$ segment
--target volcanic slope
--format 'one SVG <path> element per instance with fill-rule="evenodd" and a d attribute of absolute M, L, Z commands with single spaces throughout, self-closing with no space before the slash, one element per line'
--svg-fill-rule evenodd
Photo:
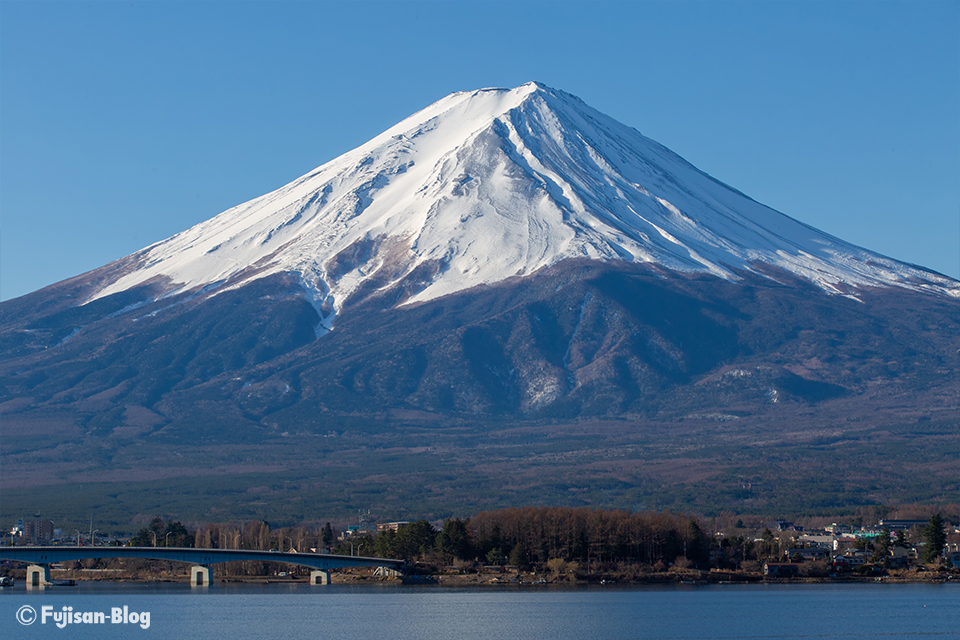
<path fill-rule="evenodd" d="M 864 469 L 851 486 L 875 486 L 880 475 L 903 485 L 873 444 L 849 435 L 865 422 L 913 438 L 913 425 L 955 433 L 960 362 L 960 282 L 850 245 L 770 209 L 706 175 L 663 147 L 562 92 L 531 82 L 518 88 L 454 93 L 300 179 L 112 264 L 2 304 L 0 382 L 5 488 L 136 477 L 148 484 L 163 478 L 226 475 L 242 486 L 263 481 L 259 474 L 311 469 L 359 450 L 401 456 L 370 477 L 410 477 L 412 461 L 430 450 L 430 463 L 460 482 L 501 467 L 524 479 L 524 499 L 631 505 L 638 487 L 660 487 L 664 467 L 694 464 L 693 478 L 720 486 L 770 472 L 763 459 L 775 444 L 850 441 Z M 589 487 L 619 483 L 611 494 L 565 492 L 568 467 L 543 460 L 589 462 Z M 822 468 L 813 446 L 793 465 L 800 480 Z M 951 467 L 926 457 L 930 477 L 951 477 Z M 510 424 L 519 443 L 507 446 L 499 435 Z M 691 425 L 703 425 L 699 437 L 679 437 Z M 358 496 L 371 484 L 351 475 Z M 347 481 L 334 473 L 331 487 Z"/>
<path fill-rule="evenodd" d="M 474 286 L 532 273 L 570 257 L 657 264 L 676 271 L 701 271 L 729 279 L 761 262 L 808 278 L 827 290 L 847 290 L 852 286 L 891 285 L 945 291 L 960 297 L 956 281 L 856 248 L 763 206 L 702 173 L 665 148 L 566 94 L 531 82 L 512 90 L 492 89 L 452 94 L 414 115 L 365 144 L 276 191 L 232 209 L 135 255 L 136 268 L 92 294 L 93 300 L 160 278 L 164 294 L 234 286 L 249 279 L 277 273 L 296 273 L 322 309 L 334 310 L 368 279 L 389 287 L 415 271 L 430 274 L 406 302 L 426 301 Z M 328 329 L 334 318 L 321 311 Z"/>

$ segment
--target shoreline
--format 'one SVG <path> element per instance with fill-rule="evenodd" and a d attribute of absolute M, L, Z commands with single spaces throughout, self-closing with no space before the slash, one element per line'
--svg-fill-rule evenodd
<path fill-rule="evenodd" d="M 591 576 L 560 576 L 531 573 L 448 574 L 413 576 L 407 578 L 374 576 L 364 573 L 339 572 L 331 573 L 331 585 L 415 585 L 445 587 L 474 587 L 491 588 L 514 587 L 561 587 L 728 584 L 733 585 L 760 584 L 915 584 L 960 583 L 960 575 L 952 573 L 928 572 L 912 572 L 908 575 L 868 576 L 851 575 L 790 577 L 771 577 L 756 573 L 687 571 L 653 573 L 630 579 L 602 574 Z M 139 575 L 117 575 L 123 570 L 64 570 L 52 569 L 51 580 L 73 580 L 78 582 L 149 583 L 175 583 L 190 584 L 189 574 L 162 573 Z M 226 575 L 212 577 L 211 584 L 308 584 L 308 576 L 258 576 Z M 25 580 L 20 571 L 13 571 L 14 576 L 18 583 Z"/>

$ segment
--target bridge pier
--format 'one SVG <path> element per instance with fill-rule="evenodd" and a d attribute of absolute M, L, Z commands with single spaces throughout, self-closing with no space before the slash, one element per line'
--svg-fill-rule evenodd
<path fill-rule="evenodd" d="M 210 585 L 211 571 L 209 567 L 201 565 L 193 565 L 191 568 L 191 578 L 190 583 L 192 587 L 206 587 Z"/>
<path fill-rule="evenodd" d="M 145 558 L 183 563 L 189 566 L 190 586 L 205 588 L 213 582 L 213 564 L 228 562 L 261 562 L 280 563 L 310 568 L 310 583 L 314 585 L 326 585 L 331 583 L 330 572 L 347 567 L 390 567 L 398 569 L 403 565 L 403 560 L 327 554 L 265 551 L 257 550 L 148 547 L 104 547 L 62 545 L 58 546 L 0 546 L 0 562 L 21 562 L 28 566 L 26 586 L 30 589 L 41 589 L 52 584 L 49 567 L 54 563 L 103 558 Z"/>
<path fill-rule="evenodd" d="M 31 565 L 27 566 L 26 581 L 27 590 L 38 589 L 42 589 L 51 584 L 49 565 L 44 564 L 42 565 Z"/>

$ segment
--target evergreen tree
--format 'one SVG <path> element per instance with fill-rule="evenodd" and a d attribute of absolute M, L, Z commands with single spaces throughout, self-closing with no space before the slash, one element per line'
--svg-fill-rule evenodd
<path fill-rule="evenodd" d="M 193 537 L 181 522 L 165 522 L 158 517 L 152 520 L 149 526 L 141 529 L 137 535 L 130 542 L 130 546 L 149 547 L 155 546 L 190 547 L 193 543 Z"/>
<path fill-rule="evenodd" d="M 516 544 L 511 551 L 509 559 L 509 564 L 515 566 L 520 570 L 526 570 L 528 567 L 528 560 L 526 552 L 522 544 Z"/>
<path fill-rule="evenodd" d="M 697 568 L 705 568 L 709 566 L 710 552 L 710 542 L 707 536 L 696 520 L 691 518 L 688 525 L 688 540 L 686 546 L 685 554 L 688 559 L 692 561 Z"/>
<path fill-rule="evenodd" d="M 471 557 L 467 526 L 468 526 L 468 520 L 462 520 L 458 518 L 450 518 L 445 521 L 443 528 L 436 536 L 436 547 L 439 552 L 455 558 L 465 559 Z"/>
<path fill-rule="evenodd" d="M 923 555 L 923 561 L 927 563 L 935 562 L 940 555 L 946 543 L 946 534 L 944 530 L 944 522 L 940 514 L 940 512 L 931 517 L 928 523 L 923 529 L 923 536 L 926 544 Z"/>
<path fill-rule="evenodd" d="M 901 529 L 896 532 L 896 534 L 894 543 L 897 547 L 901 547 L 905 548 L 907 545 L 907 540 L 905 530 Z"/>
<path fill-rule="evenodd" d="M 412 558 L 429 553 L 434 549 L 437 533 L 430 523 L 424 519 L 402 526 L 398 530 L 397 538 L 399 555 L 393 557 L 406 558 Z"/>
<path fill-rule="evenodd" d="M 889 564 L 889 549 L 892 544 L 890 533 L 888 529 L 884 528 L 879 536 L 875 539 L 874 546 L 874 553 L 872 559 L 873 562 L 878 563 Z"/>

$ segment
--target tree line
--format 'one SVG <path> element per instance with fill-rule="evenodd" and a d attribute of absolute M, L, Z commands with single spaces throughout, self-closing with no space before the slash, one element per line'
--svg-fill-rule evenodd
<path fill-rule="evenodd" d="M 716 541 L 696 519 L 672 513 L 632 513 L 627 511 L 568 507 L 523 507 L 484 511 L 471 518 L 448 518 L 439 530 L 424 519 L 377 532 L 363 532 L 338 538 L 330 523 L 312 530 L 302 526 L 272 529 L 267 521 L 257 520 L 244 524 L 205 524 L 191 533 L 179 522 L 165 522 L 157 517 L 130 542 L 136 546 L 181 546 L 202 548 L 251 549 L 307 552 L 314 550 L 346 555 L 396 558 L 436 565 L 509 565 L 524 570 L 569 566 L 585 568 L 588 572 L 597 567 L 619 565 L 642 566 L 660 571 L 672 565 L 705 569 L 711 567 L 711 546 L 716 546 L 712 564 L 718 568 L 735 569 L 770 560 L 780 560 L 786 546 L 768 529 L 757 539 L 731 535 Z M 937 513 L 919 533 L 926 542 L 925 560 L 931 562 L 941 553 L 946 541 L 943 518 Z M 895 540 L 887 532 L 869 542 L 875 562 L 881 561 L 890 546 L 904 543 L 902 531 Z"/>
<path fill-rule="evenodd" d="M 511 565 L 523 569 L 546 566 L 552 559 L 583 564 L 624 562 L 651 565 L 658 563 L 671 564 L 682 556 L 694 565 L 706 568 L 709 561 L 710 538 L 695 519 L 669 513 L 631 513 L 623 511 L 565 507 L 523 507 L 481 512 L 471 519 L 447 518 L 439 532 L 423 520 L 373 535 L 356 536 L 338 546 L 334 552 L 354 552 L 362 545 L 363 555 L 410 559 L 429 557 L 436 561 L 451 563 L 456 560 L 495 565 Z"/>

